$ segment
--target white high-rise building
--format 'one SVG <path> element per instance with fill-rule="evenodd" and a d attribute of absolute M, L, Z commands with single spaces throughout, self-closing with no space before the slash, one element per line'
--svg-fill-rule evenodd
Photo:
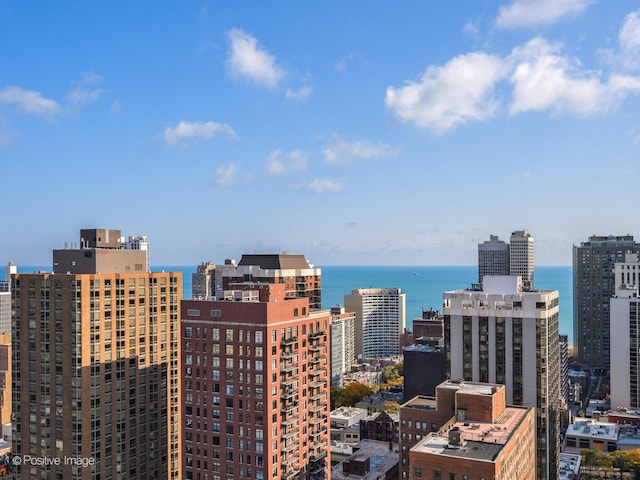
<path fill-rule="evenodd" d="M 128 240 L 125 244 L 125 249 L 134 250 L 140 250 L 146 252 L 146 261 L 147 271 L 150 271 L 150 245 L 147 236 L 129 236 Z"/>
<path fill-rule="evenodd" d="M 365 358 L 376 358 L 400 354 L 400 337 L 406 326 L 406 294 L 398 288 L 364 288 L 362 289 L 354 289 L 351 294 L 344 296 L 345 310 L 356 313 L 355 332 L 355 355 L 361 355 Z"/>
<path fill-rule="evenodd" d="M 345 373 L 349 372 L 352 365 L 355 361 L 355 313 L 346 311 L 344 307 L 338 305 L 331 308 L 331 322 L 330 327 L 331 331 L 330 340 L 331 338 L 330 350 L 331 386 L 342 387 L 342 380 Z"/>
<path fill-rule="evenodd" d="M 623 407 L 635 409 L 640 408 L 640 370 L 638 362 L 640 358 L 640 300 L 638 296 L 638 286 L 640 278 L 640 265 L 637 253 L 625 253 L 624 262 L 616 263 L 614 267 L 615 289 L 615 294 L 610 301 L 610 324 L 611 338 L 615 340 L 615 348 L 611 348 L 610 358 L 611 394 L 611 409 Z"/>
<path fill-rule="evenodd" d="M 530 234 L 523 230 L 513 232 L 510 238 L 510 275 L 521 276 L 523 285 L 526 290 L 534 290 L 534 239 Z"/>
<path fill-rule="evenodd" d="M 519 276 L 485 276 L 482 290 L 473 289 L 444 292 L 445 340 L 447 369 L 450 379 L 502 384 L 506 386 L 507 404 L 536 407 L 538 472 L 537 479 L 558 479 L 560 446 L 559 442 L 560 358 L 558 325 L 559 313 L 559 291 L 540 291 L 526 292 Z"/>

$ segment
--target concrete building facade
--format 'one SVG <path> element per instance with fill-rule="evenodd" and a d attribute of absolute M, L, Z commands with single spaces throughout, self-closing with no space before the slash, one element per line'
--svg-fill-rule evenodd
<path fill-rule="evenodd" d="M 478 283 L 481 284 L 485 275 L 509 275 L 510 271 L 510 254 L 509 245 L 503 241 L 496 235 L 490 235 L 490 239 L 478 245 Z"/>
<path fill-rule="evenodd" d="M 398 288 L 362 288 L 352 290 L 352 293 L 344 296 L 345 310 L 355 312 L 356 316 L 355 331 L 355 347 L 356 355 L 361 356 L 366 359 L 372 359 L 400 354 L 400 338 L 406 328 L 406 294 Z"/>
<path fill-rule="evenodd" d="M 506 385 L 507 402 L 512 405 L 532 406 L 536 408 L 537 426 L 537 452 L 538 464 L 537 473 L 540 480 L 556 480 L 558 476 L 560 446 L 559 441 L 560 373 L 560 357 L 558 323 L 559 315 L 559 295 L 557 291 L 525 291 L 520 277 L 510 276 L 485 277 L 482 291 L 472 290 L 458 290 L 444 293 L 445 337 L 448 378 L 479 382 L 497 383 Z"/>
<path fill-rule="evenodd" d="M 183 342 L 182 355 L 184 480 L 209 478 L 308 479 L 329 478 L 329 364 L 328 359 L 330 311 L 310 309 L 309 297 L 287 298 L 286 285 L 245 282 L 232 285 L 233 290 L 219 291 L 216 300 L 183 300 L 181 325 Z"/>
<path fill-rule="evenodd" d="M 611 349 L 610 357 L 611 409 L 623 408 L 640 409 L 640 306 L 639 291 L 640 262 L 636 253 L 626 253 L 623 262 L 616 263 L 614 268 L 615 294 L 610 300 L 610 324 L 611 338 L 615 338 L 615 348 Z"/>
<path fill-rule="evenodd" d="M 510 239 L 510 275 L 515 276 L 520 276 L 522 279 L 524 290 L 534 290 L 534 238 L 524 230 L 519 230 L 512 233 Z"/>
<path fill-rule="evenodd" d="M 338 306 L 331 307 L 331 345 L 330 350 L 331 360 L 330 364 L 331 372 L 331 386 L 339 387 L 343 387 L 343 377 L 345 373 L 349 372 L 352 365 L 355 361 L 355 325 L 356 317 L 354 312 L 346 312 L 344 307 Z"/>
<path fill-rule="evenodd" d="M 47 479 L 180 479 L 180 450 L 179 305 L 182 294 L 182 273 L 151 273 L 137 266 L 141 261 L 137 251 L 124 249 L 119 241 L 119 231 L 83 230 L 80 249 L 54 250 L 54 273 L 16 274 L 12 276 L 13 339 L 13 452 L 17 455 L 66 460 L 60 464 L 42 465 L 23 464 L 19 468 L 20 478 Z M 91 271 L 90 265 L 99 266 L 101 272 Z M 61 267 L 65 273 L 56 273 L 56 267 Z"/>
<path fill-rule="evenodd" d="M 573 247 L 573 332 L 574 354 L 585 366 L 610 369 L 611 347 L 610 300 L 615 293 L 614 264 L 624 262 L 625 253 L 640 253 L 640 244 L 635 242 L 633 236 L 593 236 L 587 241 Z"/>

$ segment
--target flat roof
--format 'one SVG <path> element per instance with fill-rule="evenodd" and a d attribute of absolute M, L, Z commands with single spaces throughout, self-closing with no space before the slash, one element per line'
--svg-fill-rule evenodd
<path fill-rule="evenodd" d="M 617 424 L 606 422 L 599 422 L 595 420 L 587 419 L 578 419 L 573 424 L 569 425 L 566 432 L 566 436 L 609 440 L 616 441 L 618 436 Z"/>
<path fill-rule="evenodd" d="M 496 422 L 458 421 L 451 427 L 462 432 L 464 439 L 463 445 L 459 447 L 449 445 L 449 432 L 443 433 L 432 433 L 413 446 L 411 451 L 426 453 L 434 455 L 440 455 L 493 461 L 516 429 L 527 413 L 533 407 L 507 407 L 505 411 Z"/>
<path fill-rule="evenodd" d="M 389 442 L 385 442 L 373 440 L 363 440 L 354 446 L 354 450 L 359 449 L 344 461 L 353 460 L 364 460 L 369 457 L 370 466 L 370 470 L 368 474 L 357 478 L 362 480 L 385 478 L 383 475 L 395 467 L 399 462 L 399 445 L 394 443 L 390 445 L 393 447 L 389 449 Z M 331 470 L 331 479 L 353 479 L 357 476 L 344 473 L 342 465 L 343 461 L 335 466 Z"/>

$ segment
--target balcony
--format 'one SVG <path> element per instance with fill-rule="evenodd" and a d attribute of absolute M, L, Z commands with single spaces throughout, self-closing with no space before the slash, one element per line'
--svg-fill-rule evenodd
<path fill-rule="evenodd" d="M 283 346 L 292 344 L 298 341 L 297 336 L 291 336 L 293 337 L 283 338 L 281 340 L 280 345 Z"/>
<path fill-rule="evenodd" d="M 287 373 L 292 372 L 297 368 L 297 364 L 290 363 L 292 364 L 288 364 L 285 366 L 281 367 L 280 371 L 283 373 Z"/>
<path fill-rule="evenodd" d="M 292 386 L 295 382 L 296 380 L 297 379 L 292 376 L 291 377 L 287 377 L 286 379 L 281 380 L 281 385 L 284 387 L 288 387 Z"/>
<path fill-rule="evenodd" d="M 298 449 L 299 447 L 298 443 L 296 442 L 285 442 L 285 443 L 282 447 L 282 452 L 284 453 L 288 453 Z"/>
<path fill-rule="evenodd" d="M 292 350 L 286 350 L 281 353 L 281 358 L 284 359 L 288 359 L 293 357 L 297 352 L 296 352 Z"/>
<path fill-rule="evenodd" d="M 286 388 L 288 389 L 283 389 L 281 393 L 281 398 L 284 400 L 288 400 L 293 398 L 297 396 L 297 392 L 290 388 Z"/>
<path fill-rule="evenodd" d="M 310 462 L 314 463 L 317 462 L 321 460 L 327 456 L 327 452 L 326 451 L 322 451 L 318 453 L 309 457 Z"/>
<path fill-rule="evenodd" d="M 324 418 L 320 416 L 318 416 L 310 420 L 310 425 L 315 426 L 323 422 L 324 420 Z"/>

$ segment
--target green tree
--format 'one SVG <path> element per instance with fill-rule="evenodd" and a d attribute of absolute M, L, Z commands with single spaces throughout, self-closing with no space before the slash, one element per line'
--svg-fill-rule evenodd
<path fill-rule="evenodd" d="M 387 383 L 391 382 L 395 380 L 399 377 L 398 369 L 394 366 L 389 366 L 391 365 L 383 367 L 381 377 L 382 383 Z"/>
<path fill-rule="evenodd" d="M 371 389 L 365 385 L 358 382 L 353 382 L 346 385 L 342 388 L 331 388 L 330 393 L 330 402 L 332 410 L 344 406 L 353 406 L 358 402 L 371 393 Z"/>
<path fill-rule="evenodd" d="M 392 401 L 386 401 L 384 411 L 388 413 L 398 413 L 399 411 L 400 406 L 398 402 Z"/>

